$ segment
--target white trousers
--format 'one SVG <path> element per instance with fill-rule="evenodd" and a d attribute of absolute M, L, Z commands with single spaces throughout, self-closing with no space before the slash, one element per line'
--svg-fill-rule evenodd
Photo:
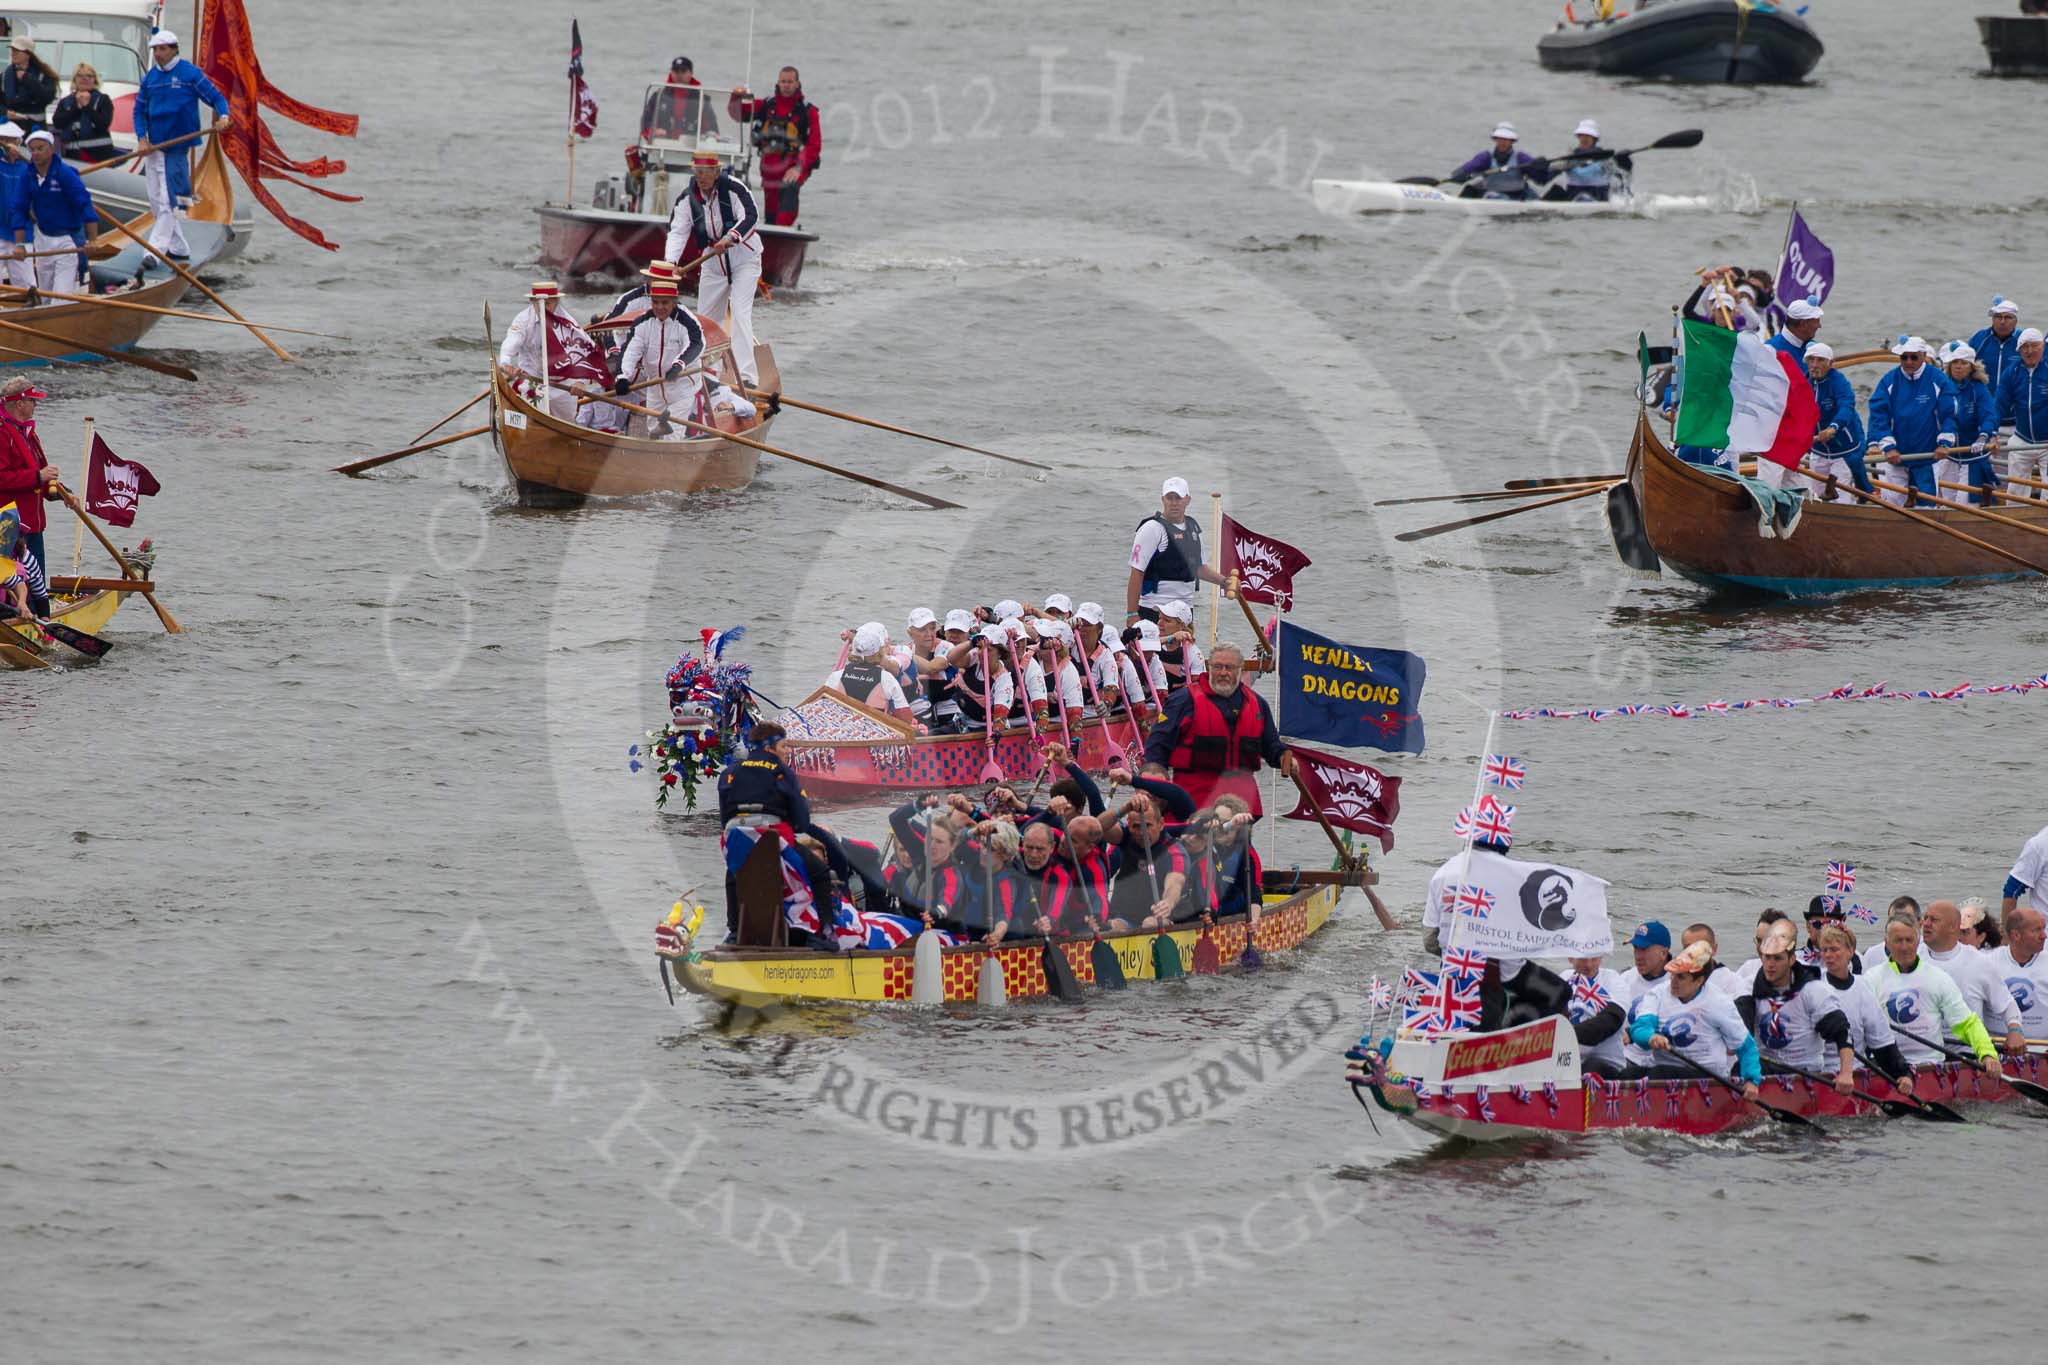
<path fill-rule="evenodd" d="M 57 251 L 62 254 L 44 256 L 26 264 L 33 265 L 37 286 L 42 290 L 77 294 L 79 281 L 78 260 L 75 245 L 69 237 L 48 237 L 38 229 L 33 234 L 32 249 L 36 251 Z"/>
<path fill-rule="evenodd" d="M 9 258 L 5 263 L 5 276 L 7 284 L 24 289 L 35 287 L 36 283 L 35 261 Z M 16 243 L 25 251 L 34 249 L 34 242 Z"/>
<path fill-rule="evenodd" d="M 171 195 L 164 163 L 166 152 L 152 152 L 144 161 L 148 199 L 153 221 L 148 239 L 150 246 L 167 254 L 189 257 L 190 249 L 182 229 L 182 223 Z M 184 155 L 186 150 L 180 147 L 177 154 Z"/>
<path fill-rule="evenodd" d="M 1806 458 L 1806 467 L 1818 474 L 1833 478 L 1837 483 L 1847 488 L 1856 487 L 1853 470 L 1846 460 L 1832 457 L 1818 452 L 1812 452 Z M 1816 485 L 1816 496 L 1832 497 L 1851 502 L 1858 501 L 1852 494 L 1827 488 L 1823 485 Z"/>
<path fill-rule="evenodd" d="M 761 271 L 760 254 L 735 248 L 705 262 L 698 270 L 700 277 L 697 311 L 725 327 L 732 341 L 732 354 L 741 376 L 750 385 L 759 383 L 759 377 L 754 355 L 755 337 L 751 315 Z M 726 262 L 731 266 L 729 280 Z"/>
<path fill-rule="evenodd" d="M 665 413 L 674 424 L 668 434 L 657 439 L 682 440 L 689 439 L 698 434 L 679 424 L 683 421 L 695 421 L 697 382 L 693 377 L 657 386 L 632 395 L 631 400 L 642 406 Z M 656 420 L 635 412 L 631 417 L 630 435 L 645 438 L 656 439 Z"/>
<path fill-rule="evenodd" d="M 2010 443 L 2006 446 L 2004 458 L 2004 474 L 2037 480 L 2048 479 L 2048 442 L 2032 448 L 2016 447 Z M 2016 497 L 2048 499 L 2048 492 L 2013 483 L 2007 491 Z"/>
<path fill-rule="evenodd" d="M 1879 464 L 1873 474 L 1874 478 L 1903 488 L 1910 486 L 1910 476 L 1903 465 L 1885 460 Z M 1906 494 L 1880 488 L 1877 493 L 1882 500 L 1895 506 L 1905 506 Z"/>
<path fill-rule="evenodd" d="M 1810 494 L 1818 494 L 1819 487 L 1801 473 L 1759 456 L 1757 460 L 1756 479 L 1767 486 L 1780 490 L 1805 491 Z"/>

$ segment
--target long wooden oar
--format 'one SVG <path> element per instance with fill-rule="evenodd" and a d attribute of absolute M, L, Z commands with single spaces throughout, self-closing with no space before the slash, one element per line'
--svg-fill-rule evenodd
<path fill-rule="evenodd" d="M 133 151 L 78 169 L 81 177 L 114 167 L 142 160 L 152 153 L 187 144 L 213 134 L 218 130 L 209 127 L 160 143 L 153 144 L 146 153 Z"/>
<path fill-rule="evenodd" d="M 1949 1047 L 1942 1043 L 1901 1027 L 1895 1023 L 1892 1028 L 1895 1033 L 1933 1050 L 1955 1061 L 1967 1064 L 1988 1075 L 1984 1063 L 1971 1052 Z M 2001 1065 L 2001 1073 L 1994 1078 L 2001 1081 L 2016 1092 L 2040 1104 L 2048 1105 L 2048 1088 L 2015 1076 L 2004 1074 Z"/>
<path fill-rule="evenodd" d="M 102 348 L 82 341 L 0 318 L 0 330 L 32 336 L 50 346 L 61 348 L 60 354 L 83 352 L 195 383 L 197 374 L 187 368 L 149 357 Z"/>
<path fill-rule="evenodd" d="M 1875 505 L 1948 536 L 1952 537 L 2033 573 L 2048 575 L 2048 570 L 2013 553 L 1943 524 L 1933 518 L 1886 501 L 1873 493 L 1866 493 L 1851 484 L 1843 484 L 1829 476 L 1808 474 L 1804 476 L 1831 488 L 1847 492 L 1857 499 Z"/>
<path fill-rule="evenodd" d="M 987 456 L 1038 470 L 1050 470 L 1050 466 L 1023 458 L 1011 456 L 990 450 L 881 421 L 791 398 L 786 395 L 774 395 L 782 405 L 820 414 L 841 420 Z M 749 389 L 748 396 L 764 402 L 770 395 L 765 392 Z"/>
<path fill-rule="evenodd" d="M 413 438 L 415 443 L 424 441 L 433 433 L 467 411 L 476 404 L 489 396 L 491 390 L 487 389 L 477 393 L 457 408 Z"/>
<path fill-rule="evenodd" d="M 1946 509 L 1964 512 L 1998 524 L 2048 538 L 2048 527 L 2017 520 L 1974 505 L 1917 492 L 1904 486 L 1873 478 L 1871 482 L 1876 489 L 1904 493 L 1913 493 L 1918 501 Z M 1966 492 L 1975 492 L 1974 487 L 1937 481 L 1938 486 Z"/>
<path fill-rule="evenodd" d="M 420 443 L 389 453 L 335 467 L 333 471 L 354 477 L 367 470 L 425 451 L 489 432 L 492 428 L 487 424 L 447 436 Z"/>
<path fill-rule="evenodd" d="M 1455 531 L 1602 493 L 1613 484 L 1603 483 L 1569 492 L 1537 502 L 1458 521 L 1401 533 L 1394 538 L 1398 541 L 1411 542 Z"/>
<path fill-rule="evenodd" d="M 0 294 L 15 296 L 33 295 L 40 298 L 119 309 L 228 325 L 242 325 L 229 318 L 194 311 L 143 304 L 106 296 L 82 295 L 45 290 L 26 290 L 16 286 L 0 286 Z M 267 330 L 347 341 L 352 338 L 312 330 L 268 324 L 262 324 Z"/>
<path fill-rule="evenodd" d="M 281 359 L 290 362 L 294 358 L 207 286 L 191 271 L 151 245 L 123 223 L 109 215 L 105 219 L 105 224 L 129 239 L 163 262 L 174 272 L 203 294 L 230 316 L 249 330 Z"/>
<path fill-rule="evenodd" d="M 96 238 L 85 247 L 71 246 L 23 252 L 7 259 L 30 260 L 84 254 L 91 261 L 102 261 L 118 254 L 122 248 L 107 240 Z"/>
<path fill-rule="evenodd" d="M 125 585 L 121 590 L 140 592 L 150 604 L 167 633 L 184 633 L 183 629 L 159 601 L 144 576 L 133 568 L 85 510 L 72 492 L 60 483 L 52 485 L 54 490 L 121 568 Z"/>
<path fill-rule="evenodd" d="M 1603 484 L 1617 481 L 1620 476 L 1612 476 L 1598 481 L 1588 480 L 1571 483 L 1519 489 L 1376 500 L 1372 505 L 1379 507 L 1444 502 L 1457 502 L 1464 503 L 1515 499 L 1539 496 L 1545 493 L 1592 486 L 1596 481 Z"/>
<path fill-rule="evenodd" d="M 1740 1098 L 1745 1099 L 1740 1088 L 1726 1077 L 1721 1076 L 1697 1062 L 1674 1046 L 1659 1056 L 1673 1059 L 1705 1078 L 1712 1080 Z M 1811 1129 L 1818 1133 L 1825 1133 L 1820 1124 L 1794 1112 L 1765 1103 L 1760 1099 L 1747 1100 L 1779 1123 Z"/>
<path fill-rule="evenodd" d="M 1619 473 L 1614 474 L 1561 476 L 1552 478 L 1529 478 L 1507 480 L 1502 486 L 1504 490 L 1529 490 L 1582 485 L 1593 482 L 1622 480 L 1626 475 Z"/>
<path fill-rule="evenodd" d="M 641 405 L 624 402 L 614 398 L 614 403 L 621 409 L 664 420 L 698 433 L 748 447 L 805 465 L 915 501 L 936 509 L 960 510 L 962 505 L 816 460 L 740 435 L 669 415 Z"/>

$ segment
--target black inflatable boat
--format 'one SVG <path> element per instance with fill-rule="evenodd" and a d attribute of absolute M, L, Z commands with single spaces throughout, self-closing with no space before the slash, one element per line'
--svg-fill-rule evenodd
<path fill-rule="evenodd" d="M 1564 23 L 1538 41 L 1539 57 L 1545 68 L 1700 83 L 1798 83 L 1810 73 L 1823 55 L 1823 45 L 1810 26 L 1789 8 L 1757 0 L 1639 0 L 1637 7 L 1608 19 Z"/>

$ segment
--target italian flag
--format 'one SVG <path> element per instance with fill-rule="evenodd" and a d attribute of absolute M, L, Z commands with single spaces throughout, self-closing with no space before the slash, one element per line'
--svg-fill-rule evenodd
<path fill-rule="evenodd" d="M 1683 322 L 1684 376 L 1674 437 L 1679 443 L 1758 456 L 1787 468 L 1796 468 L 1809 449 L 1818 423 L 1817 403 L 1810 381 L 1795 357 L 1768 345 L 1752 332 L 1734 332 L 1689 318 Z"/>

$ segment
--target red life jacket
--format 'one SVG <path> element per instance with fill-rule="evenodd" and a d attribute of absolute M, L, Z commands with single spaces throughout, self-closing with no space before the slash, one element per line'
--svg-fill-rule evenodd
<path fill-rule="evenodd" d="M 1186 689 L 1192 704 L 1192 715 L 1169 759 L 1176 774 L 1191 772 L 1256 771 L 1261 765 L 1261 744 L 1264 737 L 1263 713 L 1256 696 L 1245 689 L 1242 706 L 1234 731 L 1227 723 L 1223 712 L 1207 685 Z"/>

